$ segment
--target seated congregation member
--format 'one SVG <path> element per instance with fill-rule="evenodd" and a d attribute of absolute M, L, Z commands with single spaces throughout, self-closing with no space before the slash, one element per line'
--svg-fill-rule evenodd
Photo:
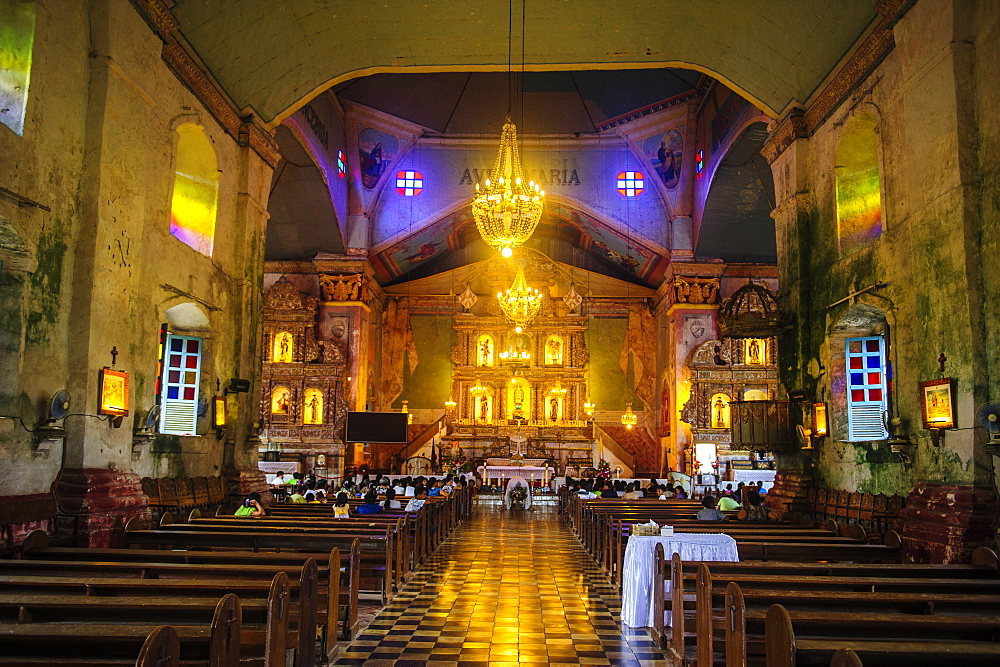
<path fill-rule="evenodd" d="M 350 516 L 349 496 L 346 492 L 341 491 L 337 496 L 334 502 L 333 510 L 335 518 L 346 518 Z"/>
<path fill-rule="evenodd" d="M 643 497 L 650 498 L 657 498 L 659 494 L 659 484 L 655 478 L 650 478 L 650 484 L 646 488 L 642 490 Z"/>
<path fill-rule="evenodd" d="M 439 479 L 440 480 L 435 480 L 432 486 L 428 491 L 428 495 L 432 497 L 440 496 L 443 486 L 443 481 Z"/>
<path fill-rule="evenodd" d="M 421 486 L 414 489 L 414 497 L 410 499 L 404 511 L 409 512 L 418 511 L 425 504 L 427 497 L 427 490 Z"/>
<path fill-rule="evenodd" d="M 315 498 L 315 491 L 309 490 L 304 494 L 305 502 L 308 504 L 314 504 L 317 502 Z"/>
<path fill-rule="evenodd" d="M 740 507 L 740 503 L 735 500 L 731 495 L 722 495 L 718 500 L 716 508 L 721 511 L 729 511 L 738 510 Z"/>
<path fill-rule="evenodd" d="M 377 514 L 381 512 L 383 508 L 378 502 L 378 498 L 377 493 L 373 491 L 369 491 L 364 498 L 365 502 L 357 508 L 358 514 Z"/>
<path fill-rule="evenodd" d="M 410 478 L 407 478 L 405 487 L 403 495 L 410 497 L 414 497 L 416 488 L 418 485 L 415 481 Z"/>
<path fill-rule="evenodd" d="M 662 500 L 672 499 L 676 497 L 676 494 L 673 488 L 668 484 L 664 486 L 663 485 L 661 494 L 659 495 L 659 499 Z"/>
<path fill-rule="evenodd" d="M 407 478 L 400 478 L 402 479 L 397 479 L 392 488 L 396 495 L 406 495 L 406 484 Z"/>
<path fill-rule="evenodd" d="M 674 497 L 677 499 L 687 499 L 688 495 L 681 485 L 677 485 L 674 490 Z"/>
<path fill-rule="evenodd" d="M 737 519 L 751 522 L 766 522 L 772 520 L 773 516 L 761 503 L 760 495 L 754 493 L 749 493 L 747 499 L 747 504 L 738 512 Z"/>
<path fill-rule="evenodd" d="M 726 520 L 726 515 L 721 511 L 715 507 L 716 501 L 714 497 L 710 495 L 706 495 L 702 501 L 702 508 L 697 513 L 697 520 L 702 521 L 722 521 Z"/>
<path fill-rule="evenodd" d="M 619 499 L 619 494 L 615 489 L 612 483 L 608 482 L 602 482 L 600 487 L 599 496 L 603 499 Z"/>
<path fill-rule="evenodd" d="M 288 482 L 283 471 L 279 471 L 273 476 L 271 483 L 272 486 L 279 486 L 287 484 Z"/>
<path fill-rule="evenodd" d="M 234 516 L 239 517 L 252 517 L 257 518 L 265 516 L 265 511 L 260 503 L 261 495 L 256 492 L 251 492 L 245 499 L 242 505 L 236 511 Z"/>
<path fill-rule="evenodd" d="M 385 499 L 382 503 L 382 507 L 387 510 L 392 509 L 402 509 L 401 502 L 395 499 L 396 493 L 394 489 L 390 488 L 386 490 Z"/>
<path fill-rule="evenodd" d="M 628 484 L 625 492 L 622 497 L 625 500 L 636 500 L 641 498 L 642 496 L 638 490 L 638 482 L 632 482 Z"/>
<path fill-rule="evenodd" d="M 577 494 L 583 499 L 594 499 L 598 497 L 598 495 L 592 491 L 591 480 L 581 482 L 580 488 Z"/>
<path fill-rule="evenodd" d="M 304 496 L 300 492 L 300 490 L 297 486 L 288 497 L 288 502 L 295 504 L 303 504 L 307 502 Z"/>

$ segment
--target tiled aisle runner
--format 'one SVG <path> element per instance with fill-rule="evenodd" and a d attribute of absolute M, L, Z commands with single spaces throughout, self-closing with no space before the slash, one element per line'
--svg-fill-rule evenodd
<path fill-rule="evenodd" d="M 559 521 L 555 508 L 538 508 L 532 512 L 506 512 L 494 507 L 477 506 L 474 517 L 444 543 L 426 565 L 343 653 L 336 664 L 393 665 L 504 665 L 521 663 L 619 665 L 663 665 L 664 657 L 643 630 L 621 629 L 619 619 L 620 601 L 573 535 Z"/>

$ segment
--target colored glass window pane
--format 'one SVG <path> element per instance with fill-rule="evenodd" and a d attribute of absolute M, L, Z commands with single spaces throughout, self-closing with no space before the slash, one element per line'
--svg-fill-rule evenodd
<path fill-rule="evenodd" d="M 344 178 L 346 173 L 346 160 L 344 151 L 339 150 L 337 156 L 337 163 L 338 175 L 342 178 Z"/>
<path fill-rule="evenodd" d="M 627 197 L 635 197 L 642 193 L 644 189 L 644 176 L 641 172 L 633 171 L 622 171 L 617 176 L 617 189 L 620 194 Z"/>
<path fill-rule="evenodd" d="M 875 340 L 867 340 L 866 343 L 866 352 L 874 352 L 876 353 L 880 351 L 879 341 Z"/>
<path fill-rule="evenodd" d="M 867 359 L 867 368 L 881 368 L 881 357 L 877 355 L 873 356 L 869 356 Z"/>
<path fill-rule="evenodd" d="M 183 350 L 184 341 L 180 339 L 175 339 L 171 341 L 170 347 L 171 351 L 178 352 L 184 351 Z"/>
<path fill-rule="evenodd" d="M 865 394 L 864 390 L 852 390 L 851 397 L 852 401 L 856 401 L 860 402 L 865 400 Z"/>
<path fill-rule="evenodd" d="M 187 344 L 187 352 L 190 354 L 196 354 L 199 349 L 199 342 L 196 340 L 189 340 Z"/>
<path fill-rule="evenodd" d="M 848 344 L 848 352 L 852 354 L 858 353 L 862 352 L 862 342 L 859 340 L 851 340 Z"/>
<path fill-rule="evenodd" d="M 882 401 L 882 389 L 871 389 L 868 393 L 868 401 Z"/>
<path fill-rule="evenodd" d="M 860 357 L 853 357 L 849 359 L 850 368 L 855 369 L 862 369 L 864 365 L 864 360 Z"/>
<path fill-rule="evenodd" d="M 881 385 L 881 373 L 868 373 L 867 384 L 872 385 Z"/>
<path fill-rule="evenodd" d="M 180 380 L 180 371 L 172 370 L 168 372 L 168 382 L 173 383 L 178 383 Z"/>
<path fill-rule="evenodd" d="M 422 173 L 415 171 L 398 171 L 396 178 L 396 188 L 398 193 L 403 196 L 414 196 L 419 195 L 424 186 Z"/>
<path fill-rule="evenodd" d="M 864 375 L 861 373 L 851 373 L 851 385 L 864 385 Z"/>
<path fill-rule="evenodd" d="M 179 394 L 179 389 L 181 388 L 174 386 L 170 386 L 172 387 L 168 387 L 167 393 L 167 397 L 171 399 L 177 399 Z"/>

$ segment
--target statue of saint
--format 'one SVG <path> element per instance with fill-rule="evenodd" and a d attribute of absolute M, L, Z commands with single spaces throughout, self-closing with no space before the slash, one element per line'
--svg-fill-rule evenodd
<path fill-rule="evenodd" d="M 548 364 L 562 364 L 562 358 L 561 341 L 558 337 L 554 336 L 548 339 L 546 343 L 547 361 Z"/>
<path fill-rule="evenodd" d="M 550 419 L 555 422 L 558 418 L 558 409 L 559 407 L 557 398 L 550 398 Z"/>
<path fill-rule="evenodd" d="M 748 348 L 748 359 L 749 363 L 758 365 L 762 363 L 761 358 L 759 341 L 756 339 L 751 339 Z"/>
<path fill-rule="evenodd" d="M 492 361 L 490 341 L 488 338 L 484 337 L 480 343 L 480 365 L 484 366 L 488 366 L 492 365 Z"/>
<path fill-rule="evenodd" d="M 310 414 L 309 423 L 317 424 L 321 423 L 320 412 L 320 404 L 319 397 L 314 394 L 309 401 L 308 404 Z"/>
<path fill-rule="evenodd" d="M 486 397 L 480 398 L 480 421 L 488 421 L 489 413 L 489 409 L 488 400 Z"/>
<path fill-rule="evenodd" d="M 713 427 L 718 428 L 725 428 L 726 424 L 725 415 L 726 405 L 721 397 L 717 397 L 715 403 L 713 404 L 714 410 L 714 414 Z"/>

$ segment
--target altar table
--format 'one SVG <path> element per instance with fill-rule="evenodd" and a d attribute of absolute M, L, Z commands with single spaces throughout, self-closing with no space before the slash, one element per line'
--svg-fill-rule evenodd
<path fill-rule="evenodd" d="M 646 627 L 651 625 L 653 611 L 654 557 L 656 544 L 662 544 L 668 563 L 674 553 L 678 553 L 683 561 L 716 561 L 739 562 L 737 542 L 730 535 L 718 534 L 683 533 L 669 536 L 629 536 L 622 568 L 623 576 L 621 621 L 632 627 Z M 669 599 L 669 579 L 665 584 Z"/>
<path fill-rule="evenodd" d="M 551 470 L 543 467 L 527 466 L 492 466 L 488 465 L 479 467 L 480 474 L 485 483 L 500 485 L 505 485 L 507 480 L 519 476 L 531 481 L 537 481 L 543 485 L 548 482 L 548 474 Z"/>

